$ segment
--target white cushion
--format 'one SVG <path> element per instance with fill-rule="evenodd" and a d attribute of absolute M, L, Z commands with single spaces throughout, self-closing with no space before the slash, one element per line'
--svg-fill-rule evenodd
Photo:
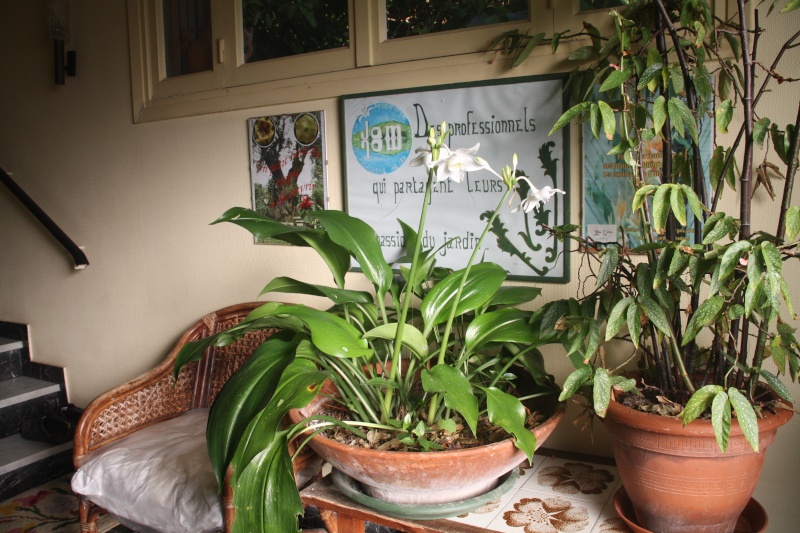
<path fill-rule="evenodd" d="M 143 533 L 209 533 L 224 530 L 221 501 L 216 480 L 207 452 L 205 434 L 208 415 L 208 409 L 196 409 L 170 420 L 153 425 L 91 453 L 87 462 L 77 470 L 72 480 L 72 491 L 87 497 L 119 519 L 127 527 Z"/>

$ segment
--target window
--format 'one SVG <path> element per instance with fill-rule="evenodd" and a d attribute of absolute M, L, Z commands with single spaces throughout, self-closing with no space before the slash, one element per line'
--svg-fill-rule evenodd
<path fill-rule="evenodd" d="M 319 1 L 312 0 L 298 1 L 274 0 L 242 0 L 241 30 L 244 40 L 243 54 L 246 63 L 266 60 L 332 49 L 349 47 L 348 0 Z"/>
<path fill-rule="evenodd" d="M 489 58 L 485 52 L 488 42 L 502 31 L 513 28 L 535 32 L 552 32 L 554 12 L 550 7 L 551 0 L 466 0 L 455 2 L 432 0 L 128 0 L 129 26 L 135 121 L 142 121 L 301 100 L 331 97 L 349 93 L 396 88 L 411 79 L 402 73 L 425 70 L 434 75 L 429 84 L 476 80 L 475 70 L 460 70 L 461 81 L 446 73 L 463 65 L 485 65 Z"/>
<path fill-rule="evenodd" d="M 417 0 L 386 0 L 386 39 L 406 37 L 515 21 L 528 22 L 528 0 L 475 0 L 452 2 Z"/>

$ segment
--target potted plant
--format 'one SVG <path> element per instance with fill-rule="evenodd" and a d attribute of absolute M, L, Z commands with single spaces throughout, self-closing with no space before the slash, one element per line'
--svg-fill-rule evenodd
<path fill-rule="evenodd" d="M 428 504 L 440 500 L 443 491 L 455 499 L 469 498 L 492 488 L 500 477 L 531 455 L 560 419 L 563 410 L 556 398 L 560 390 L 543 368 L 538 329 L 529 327 L 532 313 L 516 307 L 534 299 L 541 291 L 530 287 L 502 287 L 507 272 L 496 264 L 479 261 L 480 247 L 496 217 L 523 184 L 530 195 L 520 201 L 527 212 L 561 191 L 549 187 L 538 190 L 516 169 L 517 158 L 498 175 L 476 153 L 478 148 L 451 150 L 446 143 L 447 125 L 443 123 L 437 132 L 432 127 L 425 148 L 409 163 L 425 168 L 428 180 L 417 230 L 402 224 L 407 252 L 396 275 L 383 257 L 375 231 L 362 221 L 339 211 L 315 211 L 312 215 L 321 228 L 289 226 L 242 208 L 231 208 L 215 222 L 232 222 L 260 237 L 313 248 L 330 268 L 336 287 L 318 286 L 287 277 L 272 279 L 262 291 L 320 296 L 330 300 L 327 310 L 276 302 L 264 303 L 236 327 L 187 345 L 178 356 L 176 375 L 184 364 L 199 359 L 208 347 L 226 345 L 256 329 L 275 328 L 283 330 L 264 343 L 223 388 L 211 408 L 207 436 L 210 457 L 221 484 L 229 473 L 237 514 L 233 531 L 286 531 L 296 528 L 296 515 L 303 513 L 294 480 L 287 443 L 298 435 L 312 433 L 307 439 L 318 453 L 353 478 L 388 464 L 395 471 L 402 462 L 411 468 L 412 493 L 423 494 Z M 505 191 L 488 220 L 475 252 L 464 267 L 454 272 L 435 266 L 436 250 L 421 246 L 433 184 L 447 180 L 462 182 L 466 172 L 490 171 L 503 181 Z M 374 287 L 374 293 L 346 289 L 344 280 L 352 257 Z M 368 466 L 352 467 L 337 455 L 342 448 L 351 450 L 366 447 Z M 348 433 L 346 438 L 358 440 L 357 446 L 325 445 L 324 430 Z M 403 494 L 405 489 L 369 477 L 365 483 L 378 493 Z M 294 417 L 294 423 L 283 428 L 284 417 L 293 409 L 305 406 L 323 389 L 312 410 Z M 460 458 L 472 459 L 471 466 L 458 467 Z M 487 449 L 489 456 L 477 456 L 478 449 Z M 315 410 L 323 402 L 328 410 Z M 436 474 L 450 475 L 444 482 Z M 432 464 L 437 456 L 445 463 Z"/>
<path fill-rule="evenodd" d="M 800 346 L 788 318 L 796 318 L 781 268 L 797 256 L 800 209 L 790 203 L 797 167 L 800 109 L 797 88 L 780 74 L 782 57 L 797 50 L 800 32 L 790 35 L 771 65 L 756 56 L 762 32 L 760 13 L 739 0 L 733 20 L 718 20 L 706 0 L 622 0 L 623 7 L 611 11 L 608 34 L 587 23 L 579 34 L 535 35 L 504 33 L 492 44 L 496 51 L 512 54 L 517 65 L 539 44 L 551 44 L 553 49 L 574 38 L 586 39 L 586 46 L 573 48 L 569 59 L 579 63 L 569 80 L 573 104 L 552 128 L 554 132 L 576 118 L 597 138 L 605 137 L 632 192 L 629 204 L 620 204 L 627 221 L 610 243 L 575 234 L 576 226 L 552 227 L 552 233 L 576 245 L 590 274 L 583 279 L 581 297 L 551 302 L 540 309 L 542 331 L 563 344 L 576 368 L 563 385 L 562 400 L 580 392 L 588 395 L 590 407 L 608 427 L 623 483 L 634 506 L 639 526 L 658 532 L 732 531 L 756 484 L 767 445 L 792 414 L 788 390 L 779 375 L 798 380 Z M 753 228 L 752 194 L 760 184 L 771 193 L 773 178 L 785 177 L 777 228 Z M 769 119 L 755 110 L 764 91 L 779 91 L 789 118 Z M 731 142 L 713 146 L 710 161 L 701 160 L 700 132 L 713 115 L 718 133 Z M 722 212 L 719 201 L 725 188 L 740 196 L 738 215 Z M 759 3 L 787 14 L 800 7 L 797 1 Z M 713 473 L 710 457 L 719 455 L 723 466 Z M 694 456 L 700 464 L 688 463 L 682 452 Z M 677 464 L 678 471 L 659 470 Z M 727 131 L 735 123 L 739 131 Z"/>

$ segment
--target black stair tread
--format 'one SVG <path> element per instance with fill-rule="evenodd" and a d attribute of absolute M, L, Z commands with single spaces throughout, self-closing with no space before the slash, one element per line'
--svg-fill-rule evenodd
<path fill-rule="evenodd" d="M 23 439 L 18 433 L 0 440 L 0 475 L 8 473 L 41 460 L 52 456 L 64 451 L 71 449 L 73 445 L 72 441 L 55 445 L 47 443 Z"/>
<path fill-rule="evenodd" d="M 21 349 L 24 345 L 23 341 L 19 340 L 11 339 L 0 337 L 0 353 L 4 353 L 12 350 Z"/>
<path fill-rule="evenodd" d="M 21 376 L 0 382 L 0 408 L 6 407 L 60 391 L 61 388 L 59 384 L 41 380 L 25 376 Z"/>

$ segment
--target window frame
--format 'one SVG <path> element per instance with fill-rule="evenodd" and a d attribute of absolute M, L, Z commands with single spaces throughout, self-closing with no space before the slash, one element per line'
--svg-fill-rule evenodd
<path fill-rule="evenodd" d="M 497 77 L 499 70 L 485 66 L 491 57 L 486 51 L 487 44 L 501 32 L 512 29 L 552 33 L 556 11 L 551 0 L 529 0 L 529 17 L 535 21 L 517 21 L 424 35 L 391 39 L 386 38 L 386 0 L 348 0 L 350 11 L 350 46 L 342 49 L 329 50 L 244 64 L 241 0 L 211 0 L 213 64 L 212 71 L 167 78 L 164 60 L 163 20 L 161 0 L 127 0 L 132 82 L 134 123 L 267 105 L 333 97 L 358 91 L 357 86 L 371 91 L 419 85 L 408 81 L 410 72 L 426 70 L 434 77 L 425 83 L 443 83 Z M 533 55 L 550 55 L 550 51 L 541 47 Z M 462 68 L 466 65 L 480 65 L 479 70 Z"/>

